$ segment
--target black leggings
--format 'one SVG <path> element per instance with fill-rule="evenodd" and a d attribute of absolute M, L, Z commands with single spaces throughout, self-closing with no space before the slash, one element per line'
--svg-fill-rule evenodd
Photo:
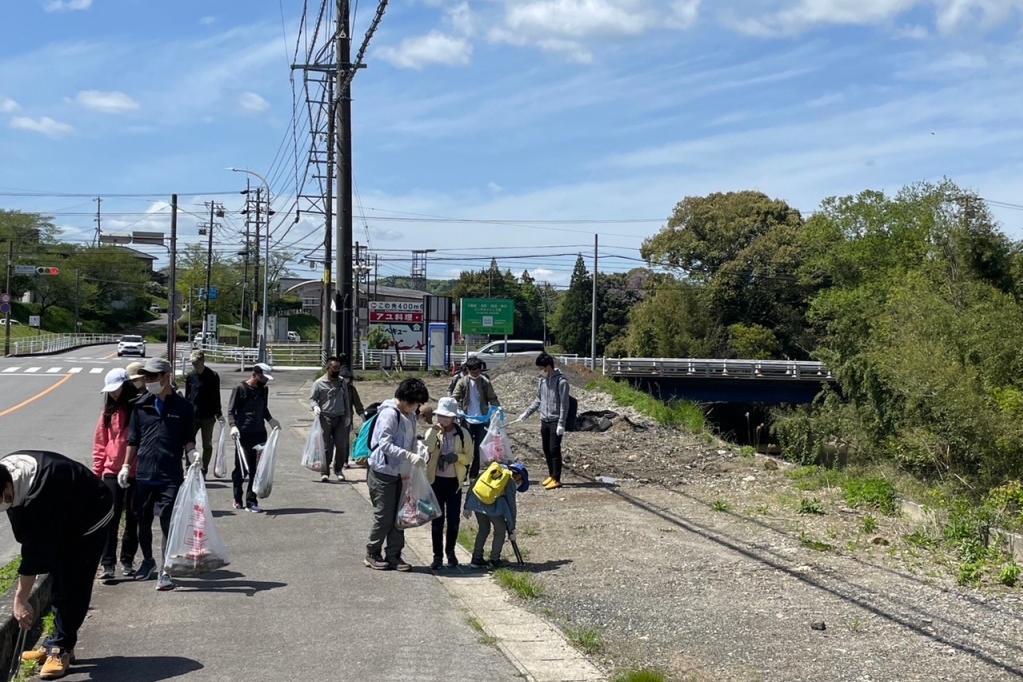
<path fill-rule="evenodd" d="M 561 447 L 562 437 L 557 435 L 558 422 L 541 422 L 541 429 L 542 445 L 548 469 L 549 476 L 560 483 L 562 475 L 562 456 Z"/>
<path fill-rule="evenodd" d="M 106 540 L 101 562 L 105 566 L 114 566 L 117 559 L 117 547 L 122 515 L 125 520 L 125 527 L 123 537 L 121 541 L 120 562 L 124 565 L 132 565 L 138 548 L 138 529 L 139 525 L 135 513 L 135 481 L 131 480 L 128 489 L 121 489 L 114 475 L 106 474 L 102 479 L 104 484 L 111 493 L 113 498 L 114 510 L 112 519 L 106 531 Z"/>
<path fill-rule="evenodd" d="M 433 552 L 435 557 L 442 557 L 445 547 L 448 554 L 454 554 L 460 526 L 460 516 L 462 496 L 461 488 L 456 477 L 446 478 L 437 476 L 432 486 L 433 490 L 438 500 L 442 514 L 432 521 L 432 532 Z M 444 542 L 444 531 L 445 521 L 447 522 L 446 546 Z"/>

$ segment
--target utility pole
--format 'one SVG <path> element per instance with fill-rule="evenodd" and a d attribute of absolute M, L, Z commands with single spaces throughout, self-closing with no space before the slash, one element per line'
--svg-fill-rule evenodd
<path fill-rule="evenodd" d="M 74 316 L 75 320 L 74 329 L 75 334 L 79 333 L 80 300 L 80 270 L 76 268 L 75 272 L 76 276 L 75 281 L 76 281 L 75 290 L 75 309 Z"/>
<path fill-rule="evenodd" d="M 337 177 L 337 197 L 339 208 L 338 237 L 335 250 L 336 254 L 339 290 L 335 297 L 337 313 L 337 355 L 345 362 L 351 362 L 353 345 L 352 294 L 353 276 L 352 257 L 352 152 L 351 101 L 351 47 L 349 5 L 349 0 L 337 0 L 337 29 L 336 34 L 337 76 L 339 88 L 336 110 L 338 172 Z"/>
<path fill-rule="evenodd" d="M 333 288 L 332 275 L 334 216 L 334 187 L 336 121 L 335 116 L 336 104 L 334 100 L 334 74 L 327 76 L 327 106 L 328 110 L 326 162 L 327 170 L 324 209 L 325 217 L 323 286 L 321 300 L 321 340 L 324 359 L 332 355 L 331 303 L 333 298 Z"/>
<path fill-rule="evenodd" d="M 203 319 L 202 323 L 203 339 L 203 345 L 209 343 L 207 335 L 210 331 L 208 329 L 210 294 L 212 282 L 212 276 L 213 254 L 212 255 L 214 230 L 217 225 L 214 221 L 215 215 L 220 216 L 224 216 L 223 206 L 211 201 L 206 203 L 210 213 L 209 221 L 204 227 L 200 225 L 200 235 L 202 229 L 206 229 L 208 236 L 208 247 L 204 296 Z"/>
<path fill-rule="evenodd" d="M 260 224 L 261 192 L 262 188 L 257 188 L 256 193 L 255 234 L 254 279 L 253 309 L 252 309 L 250 329 L 251 341 L 251 346 L 256 347 L 256 332 L 257 310 L 259 310 L 260 250 Z"/>
<path fill-rule="evenodd" d="M 167 337 L 167 358 L 172 364 L 176 364 L 175 346 L 176 340 L 176 322 L 175 315 L 177 310 L 176 271 L 177 231 L 178 194 L 172 194 L 171 203 L 171 227 L 170 246 L 169 303 Z M 188 314 L 191 315 L 191 309 Z"/>
<path fill-rule="evenodd" d="M 597 291 L 598 269 L 598 253 L 599 235 L 594 234 L 594 266 L 593 271 L 592 294 L 591 329 L 591 370 L 595 372 L 596 362 L 596 346 L 597 324 Z"/>
<path fill-rule="evenodd" d="M 14 233 L 13 229 L 8 242 L 8 254 L 6 268 L 6 274 L 5 293 L 10 295 L 13 264 L 14 246 Z M 10 356 L 10 340 L 11 318 L 10 311 L 13 303 L 8 302 L 8 311 L 4 314 L 5 322 L 4 356 Z"/>
<path fill-rule="evenodd" d="M 94 246 L 99 246 L 102 232 L 101 225 L 101 209 L 102 197 L 95 197 L 96 207 L 96 217 L 94 220 L 96 224 Z"/>
<path fill-rule="evenodd" d="M 246 308 L 245 303 L 248 280 L 248 264 L 250 244 L 250 234 L 249 230 L 250 226 L 249 211 L 250 201 L 249 197 L 250 187 L 250 182 L 247 178 L 247 186 L 245 191 L 246 201 L 246 207 L 244 211 L 245 219 L 245 237 L 244 248 L 242 252 L 243 260 L 243 271 L 241 301 L 239 316 L 239 324 L 243 327 L 246 317 L 245 312 Z M 239 335 L 239 346 L 240 344 L 240 333 Z"/>

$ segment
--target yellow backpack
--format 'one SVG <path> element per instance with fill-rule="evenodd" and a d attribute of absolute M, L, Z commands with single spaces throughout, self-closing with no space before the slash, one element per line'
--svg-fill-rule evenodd
<path fill-rule="evenodd" d="M 511 470 L 503 466 L 498 462 L 492 462 L 484 472 L 479 477 L 473 487 L 473 492 L 480 501 L 485 504 L 493 504 L 502 495 L 512 478 Z"/>

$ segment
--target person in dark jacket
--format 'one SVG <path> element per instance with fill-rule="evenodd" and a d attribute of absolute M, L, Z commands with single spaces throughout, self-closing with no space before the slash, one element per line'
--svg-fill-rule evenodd
<path fill-rule="evenodd" d="M 330 465 L 333 458 L 334 473 L 339 481 L 345 480 L 343 469 L 348 467 L 351 445 L 351 433 L 356 413 L 361 415 L 364 411 L 363 404 L 349 372 L 343 372 L 340 360 L 336 357 L 329 357 L 326 364 L 326 373 L 313 384 L 309 401 L 311 409 L 319 420 L 323 433 L 325 456 L 321 477 L 322 482 L 329 482 Z"/>
<path fill-rule="evenodd" d="M 202 350 L 192 351 L 190 358 L 193 369 L 185 379 L 185 398 L 191 403 L 194 413 L 194 427 L 197 433 L 201 430 L 202 440 L 202 472 L 205 477 L 213 454 L 213 437 L 214 425 L 218 422 L 223 422 L 219 375 L 205 364 L 205 354 Z"/>
<path fill-rule="evenodd" d="M 251 512 L 258 513 L 262 512 L 253 489 L 253 483 L 259 452 L 265 444 L 268 436 L 264 422 L 268 422 L 272 428 L 280 428 L 279 422 L 271 416 L 268 405 L 268 383 L 273 380 L 272 368 L 264 363 L 256 363 L 248 379 L 235 387 L 231 394 L 228 411 L 228 421 L 231 427 L 231 435 L 236 444 L 235 466 L 232 475 L 235 509 L 246 509 Z M 243 482 L 246 476 L 243 472 L 243 455 L 245 469 L 248 473 L 248 483 L 243 504 Z"/>
<path fill-rule="evenodd" d="M 193 410 L 190 404 L 171 388 L 172 367 L 166 359 L 156 357 L 148 359 L 142 371 L 145 382 L 146 394 L 134 403 L 129 429 L 128 446 L 125 462 L 118 475 L 118 483 L 123 488 L 128 488 L 131 470 L 135 468 L 136 484 L 135 510 L 139 525 L 138 538 L 144 558 L 135 576 L 136 580 L 148 580 L 153 577 L 156 566 L 152 550 L 152 524 L 155 516 L 159 516 L 163 539 L 163 553 L 166 560 L 166 549 L 175 500 L 184 478 L 182 455 L 190 462 L 199 455 L 194 448 Z M 174 589 L 174 584 L 167 572 L 160 571 L 156 590 L 163 591 Z"/>
<path fill-rule="evenodd" d="M 7 511 L 15 539 L 21 544 L 21 560 L 13 607 L 14 616 L 23 630 L 32 629 L 37 617 L 29 601 L 37 575 L 48 574 L 52 577 L 52 598 L 55 617 L 55 630 L 41 648 L 22 654 L 23 660 L 41 663 L 40 679 L 57 679 L 67 674 L 77 642 L 78 632 L 86 617 L 91 600 L 94 579 L 106 541 L 106 528 L 114 512 L 113 497 L 109 489 L 85 466 L 57 453 L 40 451 L 17 451 L 0 459 L 0 509 Z"/>

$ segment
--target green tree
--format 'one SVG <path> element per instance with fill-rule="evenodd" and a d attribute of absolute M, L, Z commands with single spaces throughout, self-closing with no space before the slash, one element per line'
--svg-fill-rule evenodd
<path fill-rule="evenodd" d="M 589 355 L 592 302 L 592 278 L 586 267 L 583 257 L 579 255 L 575 265 L 568 290 L 562 298 L 556 312 L 553 325 L 557 342 L 569 353 Z"/>

